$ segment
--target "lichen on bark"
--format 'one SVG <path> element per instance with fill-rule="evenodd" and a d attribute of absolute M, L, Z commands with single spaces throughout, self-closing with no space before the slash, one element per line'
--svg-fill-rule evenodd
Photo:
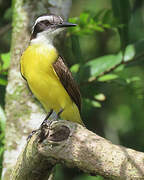
<path fill-rule="evenodd" d="M 44 179 L 50 171 L 53 166 L 57 163 L 63 164 L 68 167 L 74 167 L 80 169 L 84 172 L 94 175 L 101 175 L 107 179 L 114 180 L 144 180 L 144 153 L 140 152 L 127 148 L 117 145 L 112 144 L 111 142 L 95 134 L 79 124 L 68 121 L 59 120 L 57 121 L 53 121 L 51 124 L 47 123 L 43 126 L 34 134 L 25 147 L 18 159 L 15 167 L 12 174 L 12 180 L 15 180 L 15 176 L 19 180 L 28 179 L 26 180 L 37 179 Z M 47 169 L 47 174 L 43 173 L 43 169 Z M 41 161 L 41 165 L 39 165 Z"/>

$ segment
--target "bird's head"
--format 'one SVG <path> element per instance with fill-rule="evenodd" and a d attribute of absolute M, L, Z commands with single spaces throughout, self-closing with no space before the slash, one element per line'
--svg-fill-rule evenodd
<path fill-rule="evenodd" d="M 33 39 L 38 37 L 39 36 L 45 36 L 46 38 L 50 38 L 52 39 L 58 34 L 66 28 L 69 27 L 76 26 L 76 24 L 68 23 L 70 22 L 65 22 L 60 16 L 54 15 L 45 15 L 38 17 L 35 22 L 33 27 L 32 30 L 31 40 L 33 40 Z"/>

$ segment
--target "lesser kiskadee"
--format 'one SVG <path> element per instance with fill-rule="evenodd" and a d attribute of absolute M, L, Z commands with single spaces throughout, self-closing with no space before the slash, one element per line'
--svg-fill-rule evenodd
<path fill-rule="evenodd" d="M 54 38 L 62 31 L 66 28 L 69 27 L 75 26 L 76 24 L 65 22 L 63 20 L 60 16 L 52 15 L 44 15 L 37 18 L 34 25 L 32 29 L 32 33 L 30 43 L 28 47 L 22 55 L 20 63 L 21 63 L 21 73 L 24 78 L 27 82 L 32 92 L 41 103 L 44 107 L 48 113 L 51 109 L 57 113 L 62 110 L 61 117 L 62 119 L 71 121 L 79 123 L 83 125 L 80 114 L 81 106 L 81 102 L 80 93 L 78 87 L 73 78 L 68 68 L 64 63 L 63 59 L 59 55 L 57 50 L 53 43 Z"/>

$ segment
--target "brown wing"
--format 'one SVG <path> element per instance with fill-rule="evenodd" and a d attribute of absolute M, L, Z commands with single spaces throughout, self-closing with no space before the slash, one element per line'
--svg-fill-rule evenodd
<path fill-rule="evenodd" d="M 81 97 L 80 92 L 78 86 L 74 80 L 71 73 L 68 68 L 64 63 L 62 58 L 60 56 L 55 63 L 53 65 L 54 69 L 58 76 L 62 84 L 71 98 L 77 106 L 79 110 L 80 112 L 81 110 Z"/>

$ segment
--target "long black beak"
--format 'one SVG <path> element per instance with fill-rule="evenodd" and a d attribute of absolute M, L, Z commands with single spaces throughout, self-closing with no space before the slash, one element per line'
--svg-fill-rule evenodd
<path fill-rule="evenodd" d="M 64 27 L 72 27 L 77 25 L 78 24 L 74 24 L 69 22 L 64 22 L 61 24 L 57 25 L 59 28 Z"/>

